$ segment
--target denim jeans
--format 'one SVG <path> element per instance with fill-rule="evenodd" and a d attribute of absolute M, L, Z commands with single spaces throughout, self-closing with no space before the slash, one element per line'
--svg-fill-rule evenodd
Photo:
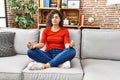
<path fill-rule="evenodd" d="M 30 58 L 38 62 L 45 63 L 51 63 L 49 64 L 53 67 L 55 67 L 65 62 L 66 61 L 71 61 L 75 56 L 76 52 L 74 48 L 67 48 L 63 50 L 58 49 L 54 48 L 50 50 L 46 51 L 43 51 L 39 49 L 35 48 L 36 49 L 29 49 L 27 53 Z"/>

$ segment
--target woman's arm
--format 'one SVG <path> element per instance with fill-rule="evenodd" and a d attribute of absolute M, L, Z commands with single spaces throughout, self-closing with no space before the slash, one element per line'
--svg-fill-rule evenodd
<path fill-rule="evenodd" d="M 36 43 L 38 44 L 34 44 L 33 47 L 35 48 L 39 48 L 40 49 L 44 47 L 44 43 Z"/>
<path fill-rule="evenodd" d="M 40 43 L 34 44 L 30 42 L 28 42 L 27 47 L 30 49 L 39 48 L 39 49 L 44 47 L 44 43 Z"/>

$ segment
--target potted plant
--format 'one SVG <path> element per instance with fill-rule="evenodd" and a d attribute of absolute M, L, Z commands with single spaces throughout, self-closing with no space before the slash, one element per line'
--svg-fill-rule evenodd
<path fill-rule="evenodd" d="M 66 3 L 62 3 L 62 7 L 61 5 L 62 8 L 67 8 L 67 4 Z"/>
<path fill-rule="evenodd" d="M 36 2 L 35 4 L 34 0 L 7 0 L 7 2 L 10 8 L 10 12 L 11 14 L 15 14 L 15 21 L 19 27 L 20 28 L 26 29 L 31 27 L 31 26 L 34 21 L 34 15 L 37 10 L 37 7 L 38 9 Z"/>
<path fill-rule="evenodd" d="M 71 25 L 74 25 L 75 24 L 75 20 L 71 19 L 70 22 Z"/>

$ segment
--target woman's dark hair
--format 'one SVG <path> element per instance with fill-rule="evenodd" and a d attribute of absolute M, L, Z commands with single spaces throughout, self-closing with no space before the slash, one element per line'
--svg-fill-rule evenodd
<path fill-rule="evenodd" d="M 60 18 L 60 21 L 59 26 L 62 27 L 63 27 L 63 18 L 61 12 L 55 9 L 56 10 L 52 10 L 47 16 L 47 20 L 46 21 L 47 27 L 52 27 L 52 23 L 51 20 L 54 14 L 58 14 Z"/>

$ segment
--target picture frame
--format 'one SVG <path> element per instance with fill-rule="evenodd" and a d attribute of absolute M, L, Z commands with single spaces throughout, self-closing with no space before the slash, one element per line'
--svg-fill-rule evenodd
<path fill-rule="evenodd" d="M 67 8 L 68 4 L 68 0 L 62 0 L 61 4 L 61 8 Z"/>
<path fill-rule="evenodd" d="M 68 8 L 80 8 L 80 0 L 68 0 Z"/>

